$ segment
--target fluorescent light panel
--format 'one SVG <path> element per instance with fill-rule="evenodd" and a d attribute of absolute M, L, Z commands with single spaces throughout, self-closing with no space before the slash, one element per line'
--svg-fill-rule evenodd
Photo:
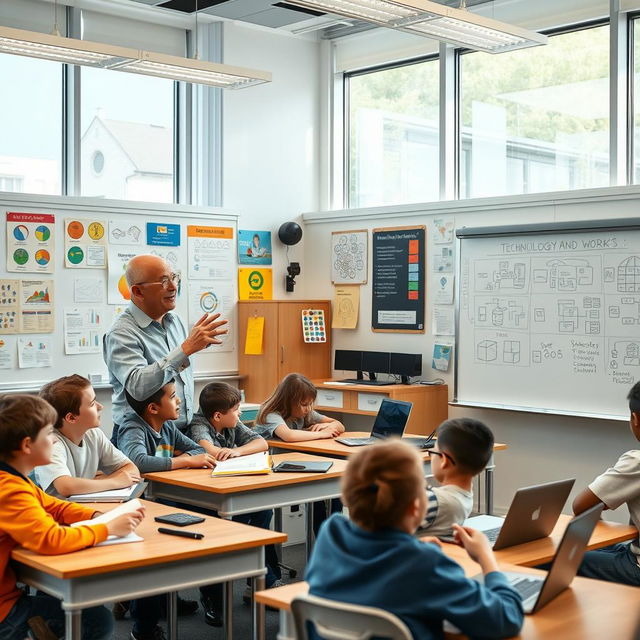
<path fill-rule="evenodd" d="M 225 88 L 242 88 L 271 81 L 271 74 L 267 72 L 157 53 L 22 30 L 0 26 L 0 52 L 9 54 L 40 58 L 70 64 L 123 71 L 166 78 L 179 81 Z"/>
<path fill-rule="evenodd" d="M 548 40 L 546 36 L 515 26 L 480 16 L 463 9 L 450 8 L 428 0 L 286 0 L 290 3 L 317 10 L 375 23 L 380 25 L 405 31 L 477 50 L 493 53 L 546 44 Z"/>

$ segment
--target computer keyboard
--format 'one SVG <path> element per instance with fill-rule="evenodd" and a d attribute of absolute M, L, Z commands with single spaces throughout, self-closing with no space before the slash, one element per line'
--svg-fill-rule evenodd
<path fill-rule="evenodd" d="M 350 446 L 357 446 L 371 444 L 378 442 L 378 439 L 374 438 L 339 438 L 335 441 Z"/>
<path fill-rule="evenodd" d="M 435 444 L 435 439 L 426 437 L 424 438 L 408 437 L 404 437 L 402 440 L 422 450 L 433 448 Z"/>
<path fill-rule="evenodd" d="M 523 601 L 536 594 L 540 589 L 541 584 L 540 580 L 536 580 L 534 579 L 521 577 L 510 580 L 511 585 L 519 594 L 522 597 Z"/>
<path fill-rule="evenodd" d="M 485 534 L 489 540 L 492 544 L 497 540 L 499 533 L 502 527 L 498 527 L 496 528 L 484 531 Z"/>

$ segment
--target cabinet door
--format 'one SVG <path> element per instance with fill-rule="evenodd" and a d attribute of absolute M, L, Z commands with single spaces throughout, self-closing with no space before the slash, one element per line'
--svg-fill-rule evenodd
<path fill-rule="evenodd" d="M 330 338 L 331 314 L 330 303 L 326 301 L 306 301 L 296 302 L 292 301 L 279 303 L 279 372 L 280 378 L 289 373 L 295 372 L 300 373 L 311 379 L 324 378 L 329 378 L 331 374 L 331 347 Z M 305 343 L 303 339 L 301 315 L 302 310 L 311 309 L 324 309 L 327 338 L 327 343 Z"/>
<path fill-rule="evenodd" d="M 240 387 L 245 389 L 245 398 L 247 402 L 262 403 L 269 397 L 279 382 L 278 359 L 280 354 L 278 342 L 278 303 L 238 303 L 239 340 L 238 345 L 239 355 L 238 359 L 239 371 L 243 378 L 240 382 Z M 245 355 L 244 350 L 248 318 L 254 316 L 265 318 L 263 341 L 263 353 L 259 355 Z"/>

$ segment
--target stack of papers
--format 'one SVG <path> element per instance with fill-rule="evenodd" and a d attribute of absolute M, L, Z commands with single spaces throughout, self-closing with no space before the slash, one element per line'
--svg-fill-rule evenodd
<path fill-rule="evenodd" d="M 130 487 L 83 494 L 75 494 L 68 497 L 69 501 L 80 503 L 97 502 L 122 502 L 136 498 L 142 494 L 147 485 L 147 482 L 139 482 Z"/>
<path fill-rule="evenodd" d="M 81 521 L 71 524 L 71 528 L 85 525 L 93 525 L 99 523 L 106 524 L 119 516 L 136 510 L 142 506 L 140 499 L 133 499 L 115 508 L 92 519 Z M 133 531 L 129 535 L 122 537 L 112 535 L 108 536 L 107 540 L 99 543 L 95 546 L 105 546 L 109 545 L 141 541 L 144 539 Z"/>
<path fill-rule="evenodd" d="M 267 452 L 259 452 L 261 453 L 252 454 L 217 462 L 211 474 L 214 477 L 241 475 L 268 474 L 271 470 L 271 458 Z"/>

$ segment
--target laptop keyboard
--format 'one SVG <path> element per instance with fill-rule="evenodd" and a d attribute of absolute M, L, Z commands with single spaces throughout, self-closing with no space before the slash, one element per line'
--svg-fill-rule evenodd
<path fill-rule="evenodd" d="M 372 444 L 378 441 L 376 438 L 341 438 L 337 441 L 347 445 L 361 445 Z"/>
<path fill-rule="evenodd" d="M 523 577 L 521 578 L 517 578 L 510 581 L 511 586 L 517 591 L 524 601 L 541 590 L 540 589 L 540 581 L 538 580 Z"/>
<path fill-rule="evenodd" d="M 492 544 L 497 540 L 499 533 L 502 527 L 498 527 L 496 528 L 484 531 L 485 534 L 489 540 Z"/>

